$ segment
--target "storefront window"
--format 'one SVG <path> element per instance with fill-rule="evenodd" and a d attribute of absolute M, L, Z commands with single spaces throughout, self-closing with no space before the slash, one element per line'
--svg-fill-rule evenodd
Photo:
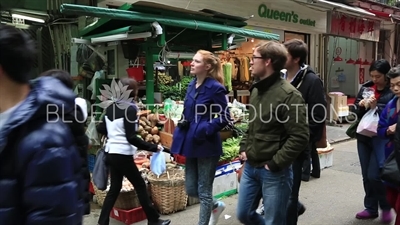
<path fill-rule="evenodd" d="M 359 89 L 360 85 L 371 79 L 368 72 L 371 62 L 373 61 L 375 52 L 374 46 L 374 42 L 368 41 L 360 41 L 341 37 L 329 36 L 328 47 L 328 61 L 326 70 L 328 75 L 327 77 L 328 89 L 329 92 L 341 92 L 348 96 L 355 97 Z"/>

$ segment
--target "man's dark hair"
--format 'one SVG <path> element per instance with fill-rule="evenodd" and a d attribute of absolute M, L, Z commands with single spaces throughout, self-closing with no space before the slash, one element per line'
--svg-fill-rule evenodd
<path fill-rule="evenodd" d="M 303 65 L 306 61 L 308 54 L 308 48 L 307 44 L 303 41 L 299 39 L 292 39 L 285 42 L 284 45 L 288 51 L 288 52 L 292 57 L 294 59 L 299 58 L 299 65 Z"/>
<path fill-rule="evenodd" d="M 389 72 L 391 68 L 390 64 L 387 60 L 383 59 L 380 59 L 373 62 L 369 69 L 369 72 L 376 71 L 385 75 Z"/>
<path fill-rule="evenodd" d="M 31 78 L 31 74 L 34 64 L 36 56 L 35 44 L 28 36 L 14 27 L 9 25 L 0 24 L 0 65 L 7 74 L 10 79 L 15 82 L 23 84 L 28 83 Z"/>
<path fill-rule="evenodd" d="M 73 89 L 74 84 L 73 80 L 71 76 L 67 71 L 56 69 L 51 69 L 53 70 L 49 70 L 44 72 L 39 76 L 48 76 L 53 77 L 58 79 L 67 87 L 71 89 Z"/>
<path fill-rule="evenodd" d="M 400 65 L 396 65 L 398 66 L 392 68 L 387 74 L 387 76 L 389 79 L 393 79 L 399 77 L 400 75 Z"/>

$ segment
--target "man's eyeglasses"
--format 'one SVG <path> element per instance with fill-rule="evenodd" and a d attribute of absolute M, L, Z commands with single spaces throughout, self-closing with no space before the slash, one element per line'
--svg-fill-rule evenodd
<path fill-rule="evenodd" d="M 252 61 L 254 61 L 254 59 L 264 59 L 264 57 L 258 56 L 252 56 Z"/>

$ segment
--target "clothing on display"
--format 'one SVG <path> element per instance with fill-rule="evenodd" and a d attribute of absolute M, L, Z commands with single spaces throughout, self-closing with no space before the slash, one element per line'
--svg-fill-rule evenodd
<path fill-rule="evenodd" d="M 247 56 L 238 54 L 238 55 L 235 54 L 231 55 L 227 55 L 226 60 L 225 62 L 225 56 L 222 56 L 222 63 L 223 67 L 226 63 L 231 63 L 231 77 L 232 81 L 235 81 L 246 82 L 250 81 L 251 75 L 249 68 L 250 70 L 250 58 Z M 225 71 L 224 74 L 225 76 Z"/>
<path fill-rule="evenodd" d="M 97 71 L 93 77 L 90 84 L 87 88 L 87 90 L 91 91 L 92 92 L 91 99 L 92 100 L 96 100 L 96 91 L 98 87 L 96 87 L 96 80 L 99 79 L 105 79 L 105 74 L 103 70 L 99 70 L 101 71 Z"/>

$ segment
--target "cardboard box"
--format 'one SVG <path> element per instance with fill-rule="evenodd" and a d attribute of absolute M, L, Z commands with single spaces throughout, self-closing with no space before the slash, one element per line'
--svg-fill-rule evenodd
<path fill-rule="evenodd" d="M 341 117 L 345 117 L 349 115 L 349 108 L 347 104 L 347 96 L 342 93 L 334 92 L 329 93 L 329 95 L 331 99 L 331 103 L 329 107 L 330 116 L 329 120 L 338 120 L 340 116 Z"/>
<path fill-rule="evenodd" d="M 213 196 L 216 198 L 220 198 L 224 196 L 228 196 L 237 193 L 237 189 L 238 185 L 237 176 L 236 170 L 240 168 L 241 166 L 240 161 L 236 161 L 217 167 L 217 169 L 214 181 L 213 190 Z"/>

